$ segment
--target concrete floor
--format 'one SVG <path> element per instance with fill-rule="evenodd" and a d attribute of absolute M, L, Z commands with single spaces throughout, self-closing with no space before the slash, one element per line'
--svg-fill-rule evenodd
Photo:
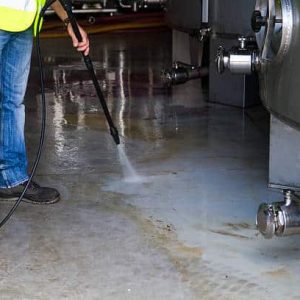
<path fill-rule="evenodd" d="M 191 96 L 192 87 L 200 87 L 200 82 L 176 88 L 172 94 L 160 86 L 159 77 L 161 68 L 171 63 L 171 37 L 168 31 L 160 31 L 92 36 L 92 53 L 98 77 L 105 92 L 110 110 L 123 138 L 123 144 L 129 159 L 142 179 L 133 183 L 120 163 L 117 149 L 107 131 L 104 118 L 85 68 L 67 40 L 46 40 L 42 42 L 46 65 L 48 116 L 47 139 L 37 178 L 40 183 L 57 187 L 63 196 L 60 203 L 49 206 L 22 205 L 0 234 L 0 299 L 206 299 L 238 300 L 249 299 L 299 299 L 300 238 L 295 237 L 266 241 L 255 230 L 255 218 L 257 207 L 261 202 L 282 199 L 280 193 L 267 190 L 268 162 L 268 138 L 267 117 L 259 107 L 244 113 L 237 109 L 207 104 L 204 90 L 195 102 Z M 33 160 L 38 140 L 39 112 L 37 64 L 34 55 L 27 99 L 27 126 L 29 156 Z M 10 206 L 1 202 L 0 210 L 3 216 Z"/>

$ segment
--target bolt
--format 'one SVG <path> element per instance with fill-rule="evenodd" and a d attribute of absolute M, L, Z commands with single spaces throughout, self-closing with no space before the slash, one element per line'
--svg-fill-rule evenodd
<path fill-rule="evenodd" d="M 241 37 L 237 40 L 240 42 L 240 49 L 245 49 L 246 47 L 247 38 L 243 37 Z"/>
<path fill-rule="evenodd" d="M 286 203 L 286 205 L 289 205 L 292 201 L 293 197 L 295 193 L 294 191 L 290 190 L 283 190 L 284 198 L 284 199 Z"/>

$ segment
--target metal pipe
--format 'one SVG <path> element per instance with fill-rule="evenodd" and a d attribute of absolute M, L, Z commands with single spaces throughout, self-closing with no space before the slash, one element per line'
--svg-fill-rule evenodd
<path fill-rule="evenodd" d="M 161 74 L 161 79 L 163 83 L 165 86 L 169 86 L 183 84 L 190 80 L 202 78 L 208 76 L 208 69 L 209 68 L 190 65 L 180 62 L 174 62 L 174 67 L 169 70 L 163 70 Z"/>
<path fill-rule="evenodd" d="M 118 3 L 121 8 L 130 9 L 131 9 L 135 12 L 140 8 L 145 8 L 150 5 L 163 5 L 167 4 L 168 0 L 136 0 L 131 4 L 124 4 L 123 0 L 118 0 Z"/>
<path fill-rule="evenodd" d="M 118 0 L 119 6 L 122 8 L 126 8 L 126 9 L 130 8 L 131 10 L 132 6 L 133 5 L 129 5 L 123 4 L 123 0 Z"/>
<path fill-rule="evenodd" d="M 95 13 L 117 13 L 117 9 L 113 9 L 97 8 L 89 8 L 87 9 L 73 9 L 73 13 L 78 14 Z M 53 9 L 48 9 L 45 15 L 51 15 L 55 13 Z"/>
<path fill-rule="evenodd" d="M 144 0 L 143 3 L 147 5 L 162 5 L 167 4 L 168 0 Z"/>

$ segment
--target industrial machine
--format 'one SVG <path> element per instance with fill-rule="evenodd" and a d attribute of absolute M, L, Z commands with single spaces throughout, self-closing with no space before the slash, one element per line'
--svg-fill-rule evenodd
<path fill-rule="evenodd" d="M 157 8 L 162 8 L 166 6 L 167 0 L 117 0 L 117 5 L 123 9 L 127 9 L 131 10 L 135 12 L 141 9 L 147 9 L 152 7 Z"/>
<path fill-rule="evenodd" d="M 195 68 L 201 66 L 201 48 L 205 39 L 209 36 L 209 53 L 210 57 L 209 74 L 210 81 L 209 88 L 209 101 L 217 102 L 244 108 L 250 105 L 257 103 L 260 98 L 271 115 L 269 187 L 284 190 L 284 201 L 270 204 L 263 203 L 259 208 L 257 216 L 257 226 L 259 230 L 266 238 L 296 234 L 300 234 L 300 199 L 296 194 L 300 189 L 300 103 L 299 99 L 300 41 L 299 30 L 300 0 L 250 0 L 246 1 L 234 0 L 221 1 L 215 0 L 204 1 L 198 0 L 189 1 L 189 5 L 179 0 L 170 0 L 168 7 L 169 23 L 173 30 L 173 56 L 175 60 L 191 65 Z M 172 84 L 186 82 L 181 76 L 183 72 L 177 63 L 164 80 Z"/>
<path fill-rule="evenodd" d="M 190 0 L 188 4 L 179 0 L 169 0 L 167 7 L 167 19 L 168 23 L 173 30 L 173 57 L 174 63 L 173 68 L 163 71 L 163 81 L 169 85 L 174 85 L 182 83 L 192 79 L 203 77 L 205 75 L 209 75 L 209 101 L 240 107 L 244 108 L 259 102 L 258 87 L 258 80 L 256 74 L 242 74 L 234 77 L 227 74 L 221 76 L 216 71 L 214 57 L 216 57 L 219 45 L 233 46 L 239 36 L 247 36 L 251 34 L 252 30 L 248 20 L 251 19 L 251 15 L 256 0 L 243 1 L 235 0 L 222 1 L 214 0 Z M 189 73 L 188 67 L 196 70 L 203 66 L 203 62 L 209 68 L 209 72 L 198 72 L 197 77 L 194 71 L 193 76 L 187 76 Z M 206 63 L 202 60 L 206 53 L 209 58 Z M 179 65 L 183 66 L 184 63 L 186 66 L 186 70 L 176 67 Z M 235 11 L 240 11 L 237 17 Z"/>
<path fill-rule="evenodd" d="M 167 4 L 167 22 L 173 29 L 173 59 L 174 63 L 172 68 L 163 70 L 162 75 L 162 81 L 168 86 L 176 85 L 184 83 L 192 79 L 200 78 L 208 75 L 207 70 L 201 68 L 202 65 L 204 49 L 210 29 L 208 26 L 208 0 L 196 0 L 190 1 L 188 5 L 182 1 L 178 0 L 170 0 Z"/>
<path fill-rule="evenodd" d="M 255 71 L 259 75 L 261 99 L 271 115 L 270 162 L 269 183 L 270 187 L 284 189 L 284 202 L 278 202 L 270 204 L 263 203 L 259 208 L 257 216 L 257 226 L 261 233 L 267 238 L 275 236 L 282 236 L 300 233 L 300 200 L 296 193 L 300 187 L 299 158 L 300 134 L 300 123 L 299 110 L 300 112 L 298 73 L 300 61 L 299 56 L 300 41 L 298 33 L 299 27 L 299 1 L 295 0 L 257 0 L 252 17 L 252 28 L 256 35 L 257 48 L 247 43 L 251 40 L 245 36 L 239 39 L 244 41 L 237 47 L 232 48 L 228 53 L 222 46 L 218 49 L 217 63 L 219 72 L 222 73 L 227 68 L 233 73 L 249 74 Z"/>
<path fill-rule="evenodd" d="M 136 12 L 140 10 L 151 9 L 164 9 L 167 0 L 73 0 L 71 2 L 73 6 L 73 12 L 77 14 L 89 14 L 94 13 L 92 14 L 99 13 L 114 14 L 119 12 L 130 11 Z M 48 15 L 54 13 L 50 8 L 47 12 Z"/>

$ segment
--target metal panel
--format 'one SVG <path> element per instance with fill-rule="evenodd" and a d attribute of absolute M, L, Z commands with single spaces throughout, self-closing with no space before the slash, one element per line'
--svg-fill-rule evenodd
<path fill-rule="evenodd" d="M 237 34 L 250 35 L 252 34 L 251 23 L 251 16 L 255 6 L 255 0 L 246 0 L 248 1 L 240 0 L 228 0 L 224 1 L 216 0 L 209 0 L 210 10 L 210 25 L 214 33 L 231 34 Z"/>
<path fill-rule="evenodd" d="M 269 183 L 270 187 L 277 188 L 287 188 L 295 190 L 300 190 L 300 156 L 299 152 L 300 146 L 300 133 L 297 129 L 293 128 L 282 122 L 278 119 L 272 115 L 271 120 L 271 126 L 270 149 L 270 164 Z"/>
<path fill-rule="evenodd" d="M 200 29 L 202 26 L 202 0 L 191 0 L 187 1 L 179 0 L 169 0 L 167 8 L 167 21 L 172 27 L 186 31 L 188 31 L 196 29 Z M 205 0 L 207 6 L 208 0 Z"/>
<path fill-rule="evenodd" d="M 237 37 L 242 36 L 253 35 L 251 27 L 251 15 L 255 6 L 255 0 L 242 1 L 240 0 L 227 0 L 226 1 L 210 0 L 209 3 L 209 23 L 212 29 L 212 33 L 210 43 L 210 75 L 209 101 L 245 108 L 244 107 L 250 106 L 259 102 L 259 90 L 257 77 L 255 76 L 233 75 L 228 72 L 222 75 L 218 74 L 215 61 L 218 47 L 221 45 L 228 49 L 237 45 Z"/>

